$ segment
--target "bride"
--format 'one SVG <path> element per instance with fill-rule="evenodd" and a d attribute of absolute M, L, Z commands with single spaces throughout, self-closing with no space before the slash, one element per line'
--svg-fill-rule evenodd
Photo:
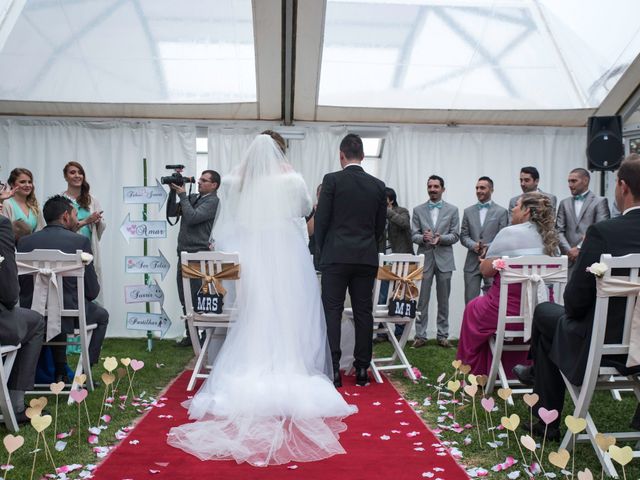
<path fill-rule="evenodd" d="M 213 231 L 217 251 L 239 251 L 241 268 L 231 328 L 207 380 L 192 400 L 183 404 L 189 411 L 189 418 L 197 421 L 172 428 L 167 443 L 205 460 L 233 460 L 259 466 L 318 460 L 346 452 L 338 441 L 339 433 L 347 428 L 342 419 L 357 411 L 356 407 L 347 404 L 332 385 L 332 365 L 327 341 L 325 320 L 316 275 L 298 221 L 311 210 L 311 202 L 303 179 L 290 166 L 270 136 L 260 134 L 250 145 L 242 162 L 222 183 L 221 210 Z"/>

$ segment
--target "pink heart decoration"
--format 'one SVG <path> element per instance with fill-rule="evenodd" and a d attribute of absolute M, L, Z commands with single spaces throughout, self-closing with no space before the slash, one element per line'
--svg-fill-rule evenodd
<path fill-rule="evenodd" d="M 72 399 L 77 403 L 81 403 L 87 397 L 88 393 L 89 392 L 85 389 L 80 389 L 82 390 L 72 390 L 69 394 Z"/>
<path fill-rule="evenodd" d="M 549 424 L 557 419 L 559 415 L 558 411 L 554 409 L 550 410 L 548 410 L 543 407 L 542 407 L 538 410 L 538 414 L 540 418 L 544 423 L 548 425 Z"/>
<path fill-rule="evenodd" d="M 487 412 L 491 412 L 495 406 L 495 400 L 491 397 L 487 398 L 483 398 L 481 401 L 481 405 Z"/>
<path fill-rule="evenodd" d="M 137 371 L 143 368 L 144 366 L 144 361 L 140 361 L 135 359 L 132 359 L 130 363 L 131 368 L 135 371 Z"/>

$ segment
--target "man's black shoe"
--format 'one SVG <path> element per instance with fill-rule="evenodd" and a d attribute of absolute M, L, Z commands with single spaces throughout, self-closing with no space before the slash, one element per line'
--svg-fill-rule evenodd
<path fill-rule="evenodd" d="M 513 373 L 516 377 L 523 385 L 532 386 L 535 384 L 535 378 L 533 366 L 517 365 L 512 368 Z"/>
<path fill-rule="evenodd" d="M 367 372 L 367 368 L 359 367 L 361 368 L 356 368 L 356 385 L 361 386 L 365 386 L 369 384 L 369 380 Z"/>
<path fill-rule="evenodd" d="M 333 383 L 336 388 L 342 387 L 342 383 L 340 371 L 339 370 L 335 370 L 334 373 Z"/>
<path fill-rule="evenodd" d="M 20 412 L 15 412 L 15 416 L 17 424 L 22 425 L 20 424 L 25 424 L 30 422 L 30 418 L 27 417 L 25 410 L 24 410 Z"/>
<path fill-rule="evenodd" d="M 183 347 L 191 347 L 192 345 L 191 341 L 189 337 L 183 337 L 180 341 L 176 343 L 176 346 Z"/>
<path fill-rule="evenodd" d="M 545 426 L 546 428 L 546 440 L 551 441 L 560 441 L 560 432 L 559 427 L 551 425 L 546 425 L 541 421 L 537 421 L 539 422 L 533 424 L 531 432 L 528 423 L 522 423 L 520 427 L 521 431 L 527 434 L 532 434 L 534 438 L 542 439 L 545 435 Z"/>
<path fill-rule="evenodd" d="M 63 382 L 63 383 L 67 384 L 71 384 L 71 380 L 66 373 L 62 374 L 56 374 L 55 377 L 55 383 Z"/>
<path fill-rule="evenodd" d="M 640 403 L 636 408 L 636 409 L 630 424 L 630 427 L 636 430 L 640 430 Z"/>

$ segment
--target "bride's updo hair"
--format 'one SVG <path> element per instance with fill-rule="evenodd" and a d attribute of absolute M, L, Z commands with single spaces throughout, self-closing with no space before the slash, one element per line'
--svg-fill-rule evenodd
<path fill-rule="evenodd" d="M 528 209 L 530 213 L 529 221 L 535 224 L 537 229 L 543 240 L 544 246 L 544 254 L 551 256 L 558 256 L 559 239 L 555 226 L 555 216 L 553 207 L 550 199 L 546 196 L 537 192 L 531 192 L 521 195 L 520 200 L 522 209 Z"/>

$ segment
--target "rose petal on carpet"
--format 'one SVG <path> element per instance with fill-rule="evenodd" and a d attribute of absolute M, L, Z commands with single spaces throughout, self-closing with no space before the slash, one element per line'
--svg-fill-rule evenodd
<path fill-rule="evenodd" d="M 261 468 L 229 461 L 202 461 L 165 443 L 170 428 L 188 422 L 187 412 L 180 404 L 194 393 L 185 390 L 192 371 L 184 371 L 173 383 L 163 397 L 162 407 L 152 409 L 104 460 L 94 472 L 93 478 L 103 480 L 119 480 L 204 478 L 235 479 L 301 479 L 308 480 L 341 479 L 396 480 L 428 478 L 446 480 L 468 478 L 465 472 L 447 452 L 390 382 L 372 383 L 366 387 L 356 387 L 354 377 L 343 377 L 344 386 L 340 391 L 348 403 L 357 405 L 359 412 L 345 419 L 348 429 L 340 435 L 340 440 L 347 453 L 316 462 L 286 464 Z"/>

